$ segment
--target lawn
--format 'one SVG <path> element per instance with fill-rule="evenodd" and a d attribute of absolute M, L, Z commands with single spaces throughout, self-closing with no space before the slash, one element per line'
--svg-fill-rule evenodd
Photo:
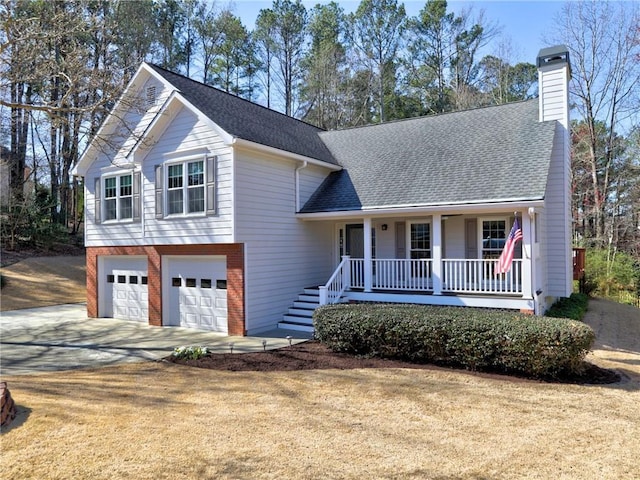
<path fill-rule="evenodd" d="M 442 479 L 639 479 L 640 409 L 640 310 L 602 300 L 591 300 L 586 319 L 596 332 L 596 347 L 586 360 L 604 368 L 615 369 L 624 379 L 611 385 L 583 385 L 550 383 L 440 368 L 322 368 L 292 371 L 250 371 L 204 370 L 168 363 L 141 363 L 88 370 L 5 377 L 20 414 L 0 437 L 0 477 L 4 479 Z"/>
<path fill-rule="evenodd" d="M 640 469 L 638 462 L 640 382 L 636 377 L 614 385 L 594 386 L 555 384 L 443 369 L 398 369 L 311 370 L 287 372 L 233 372 L 197 369 L 168 363 L 140 363 L 100 369 L 6 378 L 21 415 L 2 437 L 1 479 L 108 479 L 119 478 L 152 479 L 205 478 L 228 479 L 345 479 L 378 478 L 398 479 L 561 478 L 639 478 Z"/>

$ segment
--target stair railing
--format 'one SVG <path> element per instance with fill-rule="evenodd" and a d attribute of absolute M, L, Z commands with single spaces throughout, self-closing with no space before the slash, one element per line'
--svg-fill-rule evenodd
<path fill-rule="evenodd" d="M 350 256 L 342 256 L 342 261 L 325 285 L 319 287 L 319 306 L 337 303 L 340 299 L 345 291 L 351 287 L 351 279 Z"/>

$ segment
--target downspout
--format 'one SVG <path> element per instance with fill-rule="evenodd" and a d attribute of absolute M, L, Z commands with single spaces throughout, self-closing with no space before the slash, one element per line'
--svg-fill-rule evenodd
<path fill-rule="evenodd" d="M 300 171 L 308 167 L 308 163 L 306 160 L 303 160 L 301 165 L 295 169 L 295 185 L 296 207 L 296 213 L 300 211 L 301 207 L 300 203 Z"/>

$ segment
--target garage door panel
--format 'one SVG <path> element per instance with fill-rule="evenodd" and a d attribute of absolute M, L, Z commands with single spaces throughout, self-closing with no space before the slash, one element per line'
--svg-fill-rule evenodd
<path fill-rule="evenodd" d="M 168 258 L 167 279 L 169 294 L 169 318 L 179 318 L 182 326 L 205 329 L 227 333 L 226 290 L 216 287 L 220 284 L 226 283 L 226 259 L 219 257 L 201 257 L 197 258 Z M 219 298 L 225 297 L 224 303 L 220 305 Z"/>
<path fill-rule="evenodd" d="M 105 296 L 101 316 L 138 321 L 148 321 L 148 297 L 147 274 L 147 260 L 143 258 L 112 257 L 104 259 L 103 268 L 100 278 L 105 282 L 102 290 Z"/>

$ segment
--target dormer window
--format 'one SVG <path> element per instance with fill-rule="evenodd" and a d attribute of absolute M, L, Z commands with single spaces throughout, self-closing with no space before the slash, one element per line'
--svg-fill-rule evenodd
<path fill-rule="evenodd" d="M 204 161 L 200 160 L 170 165 L 167 168 L 167 206 L 169 215 L 186 213 L 188 214 L 205 212 L 205 201 Z"/>
<path fill-rule="evenodd" d="M 132 203 L 132 175 L 128 174 L 111 177 L 104 178 L 104 221 L 117 220 L 121 220 L 132 219 L 133 214 Z"/>
<path fill-rule="evenodd" d="M 215 190 L 215 157 L 209 156 L 197 156 L 177 161 L 173 160 L 164 164 L 156 165 L 156 218 L 183 216 L 216 215 Z"/>
<path fill-rule="evenodd" d="M 140 221 L 140 197 L 141 177 L 140 172 L 126 173 L 117 174 L 110 174 L 95 178 L 95 223 L 129 221 L 137 222 Z"/>

